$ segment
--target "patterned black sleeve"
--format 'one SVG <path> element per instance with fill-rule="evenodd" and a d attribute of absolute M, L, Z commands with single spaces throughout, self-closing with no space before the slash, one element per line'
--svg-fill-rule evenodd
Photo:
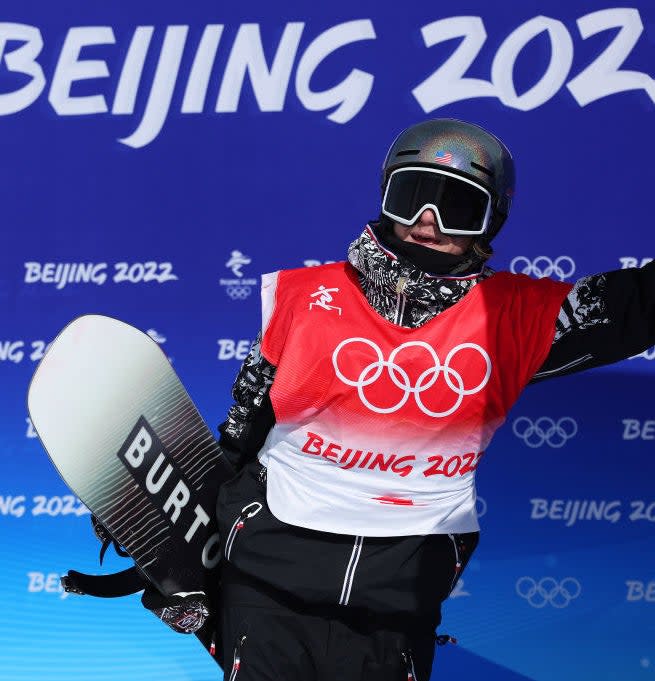
<path fill-rule="evenodd" d="M 260 352 L 261 332 L 255 341 L 236 378 L 232 391 L 235 402 L 229 410 L 226 421 L 219 426 L 221 447 L 231 464 L 238 470 L 249 460 L 254 458 L 263 444 L 275 421 L 269 391 L 274 379 L 276 367 L 267 361 Z"/>
<path fill-rule="evenodd" d="M 641 268 L 629 268 L 586 277 L 577 282 L 563 303 L 555 324 L 556 330 L 551 350 L 543 365 L 533 378 L 533 382 L 619 361 L 639 353 L 655 344 L 655 261 Z"/>

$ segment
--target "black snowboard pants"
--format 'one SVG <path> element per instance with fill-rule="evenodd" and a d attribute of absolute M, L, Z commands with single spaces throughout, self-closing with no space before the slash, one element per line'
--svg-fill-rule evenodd
<path fill-rule="evenodd" d="M 364 611 L 355 611 L 343 606 L 307 606 L 246 576 L 227 564 L 223 573 L 222 637 L 225 681 L 426 681 L 430 678 L 435 644 L 434 628 L 413 619 L 394 616 L 383 616 Z"/>

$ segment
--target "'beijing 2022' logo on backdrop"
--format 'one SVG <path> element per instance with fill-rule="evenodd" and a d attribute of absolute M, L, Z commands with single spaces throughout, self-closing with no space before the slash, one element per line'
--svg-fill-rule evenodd
<path fill-rule="evenodd" d="M 221 286 L 225 287 L 226 294 L 233 300 L 244 300 L 250 296 L 252 292 L 252 288 L 258 284 L 257 279 L 244 277 L 241 267 L 248 265 L 252 262 L 251 258 L 240 251 L 235 249 L 231 251 L 230 256 L 225 265 L 226 268 L 230 269 L 234 276 L 233 278 L 221 278 L 219 282 Z"/>
<path fill-rule="evenodd" d="M 314 20 L 258 22 L 255 9 L 248 22 L 237 25 L 207 24 L 203 26 L 183 24 L 183 12 L 175 25 L 161 26 L 161 21 L 144 15 L 142 24 L 130 28 L 123 21 L 116 33 L 105 17 L 103 25 L 57 26 L 55 40 L 50 26 L 42 32 L 40 26 L 4 21 L 0 23 L 0 79 L 9 83 L 0 95 L 0 116 L 18 114 L 44 98 L 58 117 L 107 115 L 132 118 L 134 131 L 118 141 L 133 148 L 145 147 L 158 137 L 173 110 L 185 115 L 231 115 L 242 111 L 243 89 L 252 90 L 260 112 L 283 112 L 295 93 L 298 104 L 309 112 L 323 112 L 333 123 L 346 124 L 368 104 L 377 77 L 395 75 L 381 65 L 379 74 L 364 69 L 363 55 L 374 56 L 379 29 L 372 18 L 362 18 L 324 27 L 317 34 Z M 641 89 L 640 97 L 655 101 L 655 90 L 645 57 L 632 54 L 645 29 L 638 8 L 608 7 L 576 17 L 567 12 L 567 22 L 541 14 L 490 32 L 483 16 L 467 15 L 442 16 L 423 25 L 418 20 L 399 49 L 412 48 L 419 34 L 426 49 L 418 58 L 423 81 L 391 82 L 398 99 L 412 96 L 427 115 L 455 102 L 493 96 L 506 108 L 526 112 L 542 107 L 561 91 L 582 107 L 607 97 Z M 549 61 L 537 68 L 527 87 L 518 88 L 514 78 L 515 64 L 538 36 L 548 41 Z M 586 59 L 576 55 L 588 37 L 612 31 L 612 39 Z M 316 90 L 315 71 L 328 72 L 329 89 Z M 332 55 L 344 49 L 359 57 L 350 63 Z M 447 43 L 435 68 L 431 47 Z M 144 68 L 147 59 L 155 68 Z M 628 59 L 631 69 L 621 68 Z M 142 112 L 138 104 L 147 102 Z"/>
<path fill-rule="evenodd" d="M 391 351 L 389 358 L 385 359 L 382 351 L 376 343 L 367 338 L 355 337 L 346 339 L 338 344 L 332 355 L 333 366 L 337 377 L 344 383 L 355 388 L 363 405 L 371 411 L 381 414 L 393 413 L 401 409 L 412 394 L 419 409 L 427 416 L 437 418 L 449 416 L 459 408 L 466 396 L 480 392 L 488 382 L 492 369 L 491 359 L 486 351 L 480 346 L 474 343 L 463 343 L 450 349 L 443 363 L 434 348 L 424 341 L 411 341 L 403 343 Z M 365 388 L 374 384 L 381 378 L 385 368 L 388 377 L 401 394 L 397 402 L 388 406 L 374 405 L 365 394 Z M 462 351 L 473 352 L 479 354 L 484 365 L 484 369 L 473 385 L 449 364 Z M 454 396 L 453 405 L 442 411 L 433 411 L 424 404 L 421 394 L 434 387 L 443 372 L 445 382 L 436 387 L 433 393 L 445 390 L 452 392 Z M 395 360 L 401 352 L 411 347 L 422 348 L 427 352 L 425 368 L 413 383 L 407 369 L 416 367 L 416 360 L 408 361 L 405 369 Z M 355 354 L 347 347 L 354 343 L 366 344 L 372 349 L 375 359 L 364 366 L 353 366 Z M 345 369 L 355 379 L 345 376 L 341 367 Z M 340 367 L 339 357 L 342 363 Z"/>

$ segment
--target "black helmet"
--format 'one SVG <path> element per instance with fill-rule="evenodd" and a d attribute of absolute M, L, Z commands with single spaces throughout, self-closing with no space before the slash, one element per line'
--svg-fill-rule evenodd
<path fill-rule="evenodd" d="M 414 125 L 401 132 L 392 144 L 382 165 L 382 188 L 383 196 L 391 173 L 399 168 L 410 166 L 436 168 L 478 183 L 488 190 L 492 198 L 491 208 L 492 214 L 486 231 L 481 238 L 488 242 L 496 236 L 508 215 L 514 190 L 515 176 L 513 159 L 507 147 L 496 137 L 479 126 L 454 119 L 434 119 Z"/>

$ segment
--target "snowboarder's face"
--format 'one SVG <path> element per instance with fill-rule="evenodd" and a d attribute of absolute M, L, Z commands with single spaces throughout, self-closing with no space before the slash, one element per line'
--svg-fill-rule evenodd
<path fill-rule="evenodd" d="M 439 251 L 456 255 L 461 255 L 468 249 L 473 239 L 469 237 L 442 234 L 438 226 L 434 212 L 429 208 L 422 212 L 417 222 L 409 226 L 394 222 L 394 233 L 399 239 Z"/>

